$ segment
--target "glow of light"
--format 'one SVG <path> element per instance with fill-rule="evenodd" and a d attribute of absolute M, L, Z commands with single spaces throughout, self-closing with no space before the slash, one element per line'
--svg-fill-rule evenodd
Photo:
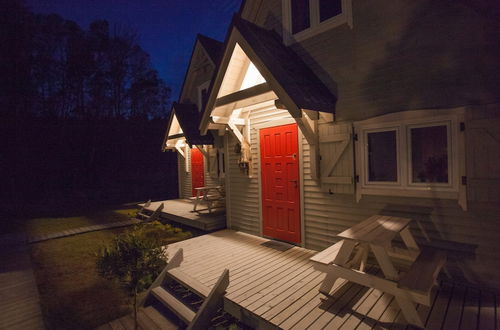
<path fill-rule="evenodd" d="M 262 83 L 267 82 L 266 81 L 252 62 L 250 62 L 246 73 L 241 86 L 240 90 L 246 89 Z"/>
<path fill-rule="evenodd" d="M 169 135 L 181 134 L 183 133 L 182 128 L 181 128 L 177 118 L 175 114 L 174 113 L 174 117 L 171 126 L 170 130 Z"/>

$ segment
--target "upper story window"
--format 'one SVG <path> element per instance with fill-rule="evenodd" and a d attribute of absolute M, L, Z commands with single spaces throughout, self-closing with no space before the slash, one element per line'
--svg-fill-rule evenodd
<path fill-rule="evenodd" d="M 208 90 L 210 86 L 210 81 L 207 81 L 199 86 L 198 87 L 198 99 L 197 101 L 198 111 L 203 111 L 203 107 L 205 106 L 208 99 Z"/>
<path fill-rule="evenodd" d="M 351 0 L 283 0 L 283 7 L 284 41 L 287 44 L 303 40 L 317 34 L 340 25 L 346 23 L 352 28 Z"/>

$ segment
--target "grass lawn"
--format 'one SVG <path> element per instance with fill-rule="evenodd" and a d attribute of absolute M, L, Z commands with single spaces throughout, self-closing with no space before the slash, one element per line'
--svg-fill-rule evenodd
<path fill-rule="evenodd" d="M 96 271 L 96 258 L 95 254 L 101 246 L 110 243 L 117 234 L 124 232 L 128 228 L 119 228 L 93 232 L 31 244 L 31 251 L 34 270 L 40 294 L 42 309 L 48 329 L 91 329 L 131 312 L 130 299 L 116 283 L 101 278 Z M 79 217 L 34 219 L 26 223 L 28 235 L 52 232 L 71 228 L 127 219 L 129 214 L 134 212 L 133 208 L 120 210 L 102 211 Z M 189 232 L 176 231 L 169 231 L 169 237 L 165 237 L 164 243 L 177 241 L 191 237 Z"/>

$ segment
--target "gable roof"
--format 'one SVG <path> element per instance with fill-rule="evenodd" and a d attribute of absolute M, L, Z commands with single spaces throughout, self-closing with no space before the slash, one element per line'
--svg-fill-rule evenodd
<path fill-rule="evenodd" d="M 286 46 L 282 42 L 282 38 L 274 31 L 264 29 L 239 17 L 235 17 L 234 22 L 234 26 L 248 43 L 256 54 L 273 76 L 276 81 L 280 84 L 299 109 L 303 109 L 334 113 L 336 98 L 323 83 L 291 48 Z"/>
<path fill-rule="evenodd" d="M 259 72 L 265 79 L 271 89 L 289 110 L 293 117 L 301 117 L 300 110 L 309 110 L 334 113 L 335 109 L 336 98 L 323 83 L 291 48 L 284 45 L 280 36 L 274 31 L 262 28 L 235 15 L 226 38 L 224 54 L 211 85 L 210 95 L 200 127 L 202 133 L 206 133 L 211 113 L 215 109 L 216 99 L 230 92 L 224 82 L 227 71 L 231 69 L 231 59 L 234 52 L 242 52 L 257 68 Z M 232 93 L 239 90 L 235 89 Z"/>
<path fill-rule="evenodd" d="M 203 35 L 198 33 L 197 38 L 197 39 L 201 44 L 214 64 L 217 65 L 223 53 L 223 49 L 224 43 Z"/>
<path fill-rule="evenodd" d="M 191 147 L 194 145 L 209 145 L 213 144 L 213 136 L 209 134 L 202 136 L 198 128 L 201 118 L 201 114 L 198 110 L 196 105 L 192 104 L 185 104 L 174 102 L 172 108 L 172 112 L 171 116 L 175 115 L 183 132 L 187 142 Z M 167 136 L 165 142 L 168 138 Z M 168 135 L 168 129 L 167 132 Z"/>
<path fill-rule="evenodd" d="M 222 56 L 223 50 L 223 43 L 214 39 L 208 37 L 201 34 L 197 34 L 191 53 L 188 65 L 184 77 L 179 94 L 179 100 L 181 100 L 183 94 L 188 80 L 190 75 L 190 72 L 198 45 L 204 50 L 209 59 L 213 64 L 217 68 L 219 61 Z"/>

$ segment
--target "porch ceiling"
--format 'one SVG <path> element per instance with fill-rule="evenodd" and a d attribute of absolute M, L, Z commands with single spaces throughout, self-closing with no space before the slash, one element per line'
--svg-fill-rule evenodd
<path fill-rule="evenodd" d="M 172 107 L 171 114 L 164 143 L 164 149 L 171 148 L 175 148 L 178 141 L 185 140 L 191 147 L 194 145 L 213 145 L 213 137 L 211 134 L 201 135 L 198 129 L 201 114 L 197 109 L 196 105 L 190 104 L 185 104 L 174 102 Z"/>

